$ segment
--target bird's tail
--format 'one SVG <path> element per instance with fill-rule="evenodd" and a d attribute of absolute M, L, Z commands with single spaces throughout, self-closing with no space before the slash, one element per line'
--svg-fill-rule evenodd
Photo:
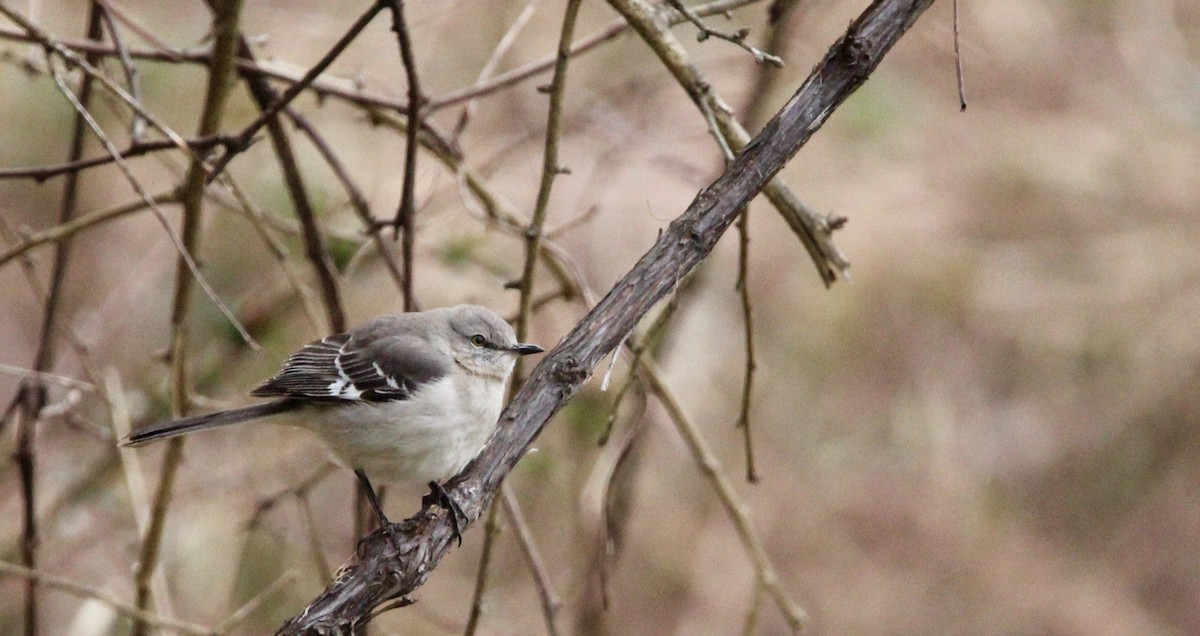
<path fill-rule="evenodd" d="M 137 446 L 157 440 L 165 439 L 200 430 L 233 424 L 287 412 L 298 408 L 298 403 L 293 400 L 284 399 L 272 402 L 189 417 L 160 423 L 133 431 L 121 441 L 121 446 Z"/>

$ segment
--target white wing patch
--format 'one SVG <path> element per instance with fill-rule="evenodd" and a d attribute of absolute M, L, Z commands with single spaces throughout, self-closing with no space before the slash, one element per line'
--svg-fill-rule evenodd
<path fill-rule="evenodd" d="M 334 365 L 339 377 L 334 382 L 330 383 L 328 388 L 330 396 L 348 400 L 359 400 L 363 392 L 357 388 L 349 374 L 347 374 L 342 364 L 342 357 L 349 342 L 339 348 L 338 352 L 333 361 Z M 378 365 L 375 366 L 378 371 Z"/>
<path fill-rule="evenodd" d="M 385 373 L 377 362 L 373 362 L 372 365 L 377 375 L 384 379 L 388 387 L 398 390 L 401 388 L 395 378 Z"/>

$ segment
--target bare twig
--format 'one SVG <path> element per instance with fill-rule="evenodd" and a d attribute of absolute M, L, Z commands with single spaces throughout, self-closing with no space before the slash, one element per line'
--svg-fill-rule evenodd
<path fill-rule="evenodd" d="M 138 20 L 119 5 L 108 0 L 97 0 L 112 17 L 123 24 L 142 39 L 170 56 L 173 52 L 170 47 Z M 173 58 L 172 61 L 181 61 L 180 58 Z"/>
<path fill-rule="evenodd" d="M 533 575 L 541 603 L 548 634 L 555 636 L 559 633 L 556 620 L 558 610 L 562 602 L 555 590 L 549 574 L 518 502 L 511 489 L 506 484 L 501 486 L 502 503 L 510 523 L 516 532 L 518 543 Z"/>
<path fill-rule="evenodd" d="M 271 597 L 287 586 L 295 582 L 297 575 L 294 570 L 288 570 L 271 583 L 262 589 L 211 630 L 216 634 L 224 634 L 229 632 L 267 602 Z"/>
<path fill-rule="evenodd" d="M 392 17 L 392 30 L 396 34 L 406 78 L 409 102 L 408 125 L 406 130 L 405 159 L 401 199 L 393 223 L 394 238 L 402 236 L 401 249 L 404 273 L 403 297 L 405 311 L 413 311 L 418 307 L 413 293 L 416 202 L 415 197 L 415 187 L 422 105 L 425 99 L 420 89 L 418 72 L 413 47 L 404 16 L 404 0 L 389 0 Z"/>
<path fill-rule="evenodd" d="M 11 375 L 34 381 L 43 385 L 56 385 L 71 389 L 81 390 L 91 392 L 96 390 L 95 386 L 88 382 L 60 375 L 17 367 L 0 363 L 0 374 Z"/>
<path fill-rule="evenodd" d="M 62 591 L 80 598 L 98 600 L 122 614 L 130 617 L 137 621 L 154 627 L 172 630 L 183 633 L 210 636 L 217 632 L 212 628 L 174 619 L 149 612 L 130 604 L 103 590 L 83 585 L 69 579 L 52 575 L 15 564 L 0 561 L 0 573 L 12 576 L 17 576 L 37 581 L 46 587 Z"/>
<path fill-rule="evenodd" d="M 637 386 L 639 401 L 629 419 L 630 425 L 621 430 L 615 441 L 605 440 L 605 446 L 580 492 L 580 505 L 585 527 L 594 528 L 594 551 L 590 559 L 590 567 L 597 572 L 596 583 L 599 587 L 600 609 L 607 610 L 610 606 L 610 576 L 611 562 L 618 556 L 623 537 L 623 526 L 617 523 L 627 518 L 631 482 L 627 480 L 622 488 L 618 488 L 617 476 L 632 456 L 631 452 L 642 431 L 647 398 L 644 384 L 632 381 L 632 376 L 622 387 L 622 391 Z M 596 613 L 586 594 L 583 599 L 586 604 L 581 608 L 579 621 L 588 621 L 588 616 Z"/>
<path fill-rule="evenodd" d="M 333 576 L 331 566 L 322 549 L 319 536 L 317 531 L 318 525 L 307 492 L 296 495 L 296 499 L 305 520 L 305 529 L 309 542 L 308 548 L 311 555 L 321 581 L 329 581 Z"/>
<path fill-rule="evenodd" d="M 290 86 L 250 124 L 243 128 L 229 148 L 213 165 L 206 178 L 206 182 L 211 182 L 228 164 L 237 155 L 249 147 L 255 134 L 260 130 L 303 91 L 312 85 L 313 81 L 345 50 L 379 12 L 384 9 L 385 1 L 374 2 L 369 9 L 354 22 L 326 54 L 298 80 Z M 217 57 L 217 48 L 214 43 L 214 58 Z"/>
<path fill-rule="evenodd" d="M 558 142 L 560 130 L 561 113 L 570 46 L 581 0 L 567 0 L 558 47 L 557 63 L 549 91 L 550 100 L 544 149 L 542 175 L 532 218 L 525 229 L 526 248 L 523 272 L 518 284 L 520 295 L 515 329 L 518 341 L 523 341 L 528 334 L 533 298 L 534 272 L 541 250 L 542 233 L 545 222 L 553 180 L 560 172 L 558 161 Z M 488 562 L 481 558 L 471 619 L 468 624 L 468 632 L 473 631 L 478 622 L 476 607 L 481 607 L 485 585 Z M 541 595 L 546 622 L 551 634 L 556 633 L 555 604 L 550 602 L 552 598 L 535 567 L 535 575 Z M 518 359 L 510 391 L 516 393 L 522 381 L 522 361 Z M 491 545 L 486 545 L 483 553 L 483 557 L 490 557 Z M 495 541 L 495 533 L 490 533 L 484 537 L 487 542 Z M 527 535 L 520 540 L 530 539 Z"/>
<path fill-rule="evenodd" d="M 953 30 L 953 45 L 955 60 L 956 75 L 958 94 L 960 105 L 960 112 L 965 111 L 967 107 L 961 51 L 960 50 L 960 31 L 959 8 L 959 0 L 952 0 Z"/>
<path fill-rule="evenodd" d="M 31 250 L 42 245 L 64 241 L 79 232 L 118 218 L 150 208 L 148 201 L 138 200 L 80 216 L 69 221 L 44 230 L 26 235 L 22 242 L 0 253 L 0 267 Z M 175 192 L 150 195 L 149 199 L 159 206 L 178 201 L 178 197 Z"/>
<path fill-rule="evenodd" d="M 328 322 L 327 326 L 334 334 L 346 330 L 347 323 L 337 280 L 321 229 L 316 220 L 316 215 L 310 202 L 300 170 L 282 120 L 276 115 L 266 119 L 266 126 L 286 184 L 286 188 L 301 226 L 306 255 L 316 275 Z M 281 98 L 261 76 L 246 76 L 246 80 L 253 98 L 264 115 Z M 239 58 L 253 60 L 253 53 L 243 37 L 239 36 L 238 53 Z"/>
<path fill-rule="evenodd" d="M 191 154 L 183 138 L 166 125 L 124 89 L 73 50 L 48 35 L 32 22 L 0 1 L 0 13 L 15 23 L 25 32 L 24 37 L 39 44 L 48 51 L 58 55 L 69 65 L 78 67 L 87 75 L 99 83 L 170 140 L 181 150 Z M 93 42 L 82 47 L 81 50 L 97 50 Z M 107 47 L 115 55 L 119 53 L 111 47 Z"/>
<path fill-rule="evenodd" d="M 141 102 L 141 89 L 139 72 L 132 59 L 114 19 L 110 4 L 104 0 L 95 0 L 97 5 L 101 8 L 101 17 L 117 52 L 117 56 L 124 74 L 129 94 L 137 101 Z M 135 144 L 143 138 L 146 124 L 141 115 L 134 111 L 133 119 L 130 129 L 131 138 Z M 96 60 L 89 57 L 89 62 L 96 65 Z"/>
<path fill-rule="evenodd" d="M 753 327 L 753 315 L 748 283 L 749 221 L 749 207 L 742 212 L 737 224 L 739 239 L 738 271 L 736 287 L 740 297 L 744 328 L 745 361 L 742 391 L 737 427 L 742 430 L 746 467 L 746 478 L 748 482 L 757 483 L 758 477 L 755 466 L 752 440 L 750 411 L 753 382 L 756 366 Z"/>
<path fill-rule="evenodd" d="M 78 100 L 69 88 L 60 73 L 52 68 L 52 75 L 59 90 L 69 101 L 108 151 L 134 191 L 149 207 L 166 231 L 167 235 L 172 241 L 187 272 L 195 279 L 207 296 L 237 331 L 247 345 L 256 350 L 261 348 L 211 286 L 200 271 L 184 239 L 177 233 L 164 213 L 133 174 L 131 168 L 119 154 L 114 144 L 85 107 Z M 201 164 L 202 160 L 196 159 L 194 163 Z"/>
<path fill-rule="evenodd" d="M 252 528 L 285 497 L 297 497 L 305 495 L 312 488 L 331 474 L 336 466 L 331 462 L 327 461 L 301 480 L 271 495 L 262 498 L 256 503 L 254 512 L 246 525 L 247 529 Z"/>
<path fill-rule="evenodd" d="M 181 200 L 184 207 L 181 257 L 177 265 L 171 316 L 172 337 L 170 348 L 170 367 L 172 414 L 178 418 L 189 411 L 187 368 L 188 317 L 192 282 L 195 278 L 190 273 L 195 265 L 187 255 L 198 249 L 203 198 L 207 171 L 201 158 L 190 162 L 181 191 Z M 219 129 L 231 83 L 239 40 L 238 24 L 242 0 L 214 0 L 212 4 L 214 41 L 212 61 L 198 131 L 199 136 L 215 134 Z M 177 472 L 182 457 L 183 437 L 169 440 L 160 471 L 160 482 L 152 503 L 150 521 L 142 545 L 135 581 L 138 607 L 145 609 L 150 601 L 150 582 L 158 563 L 163 530 Z M 143 622 L 136 622 L 134 628 L 135 636 L 146 633 L 147 625 Z"/>
<path fill-rule="evenodd" d="M 376 251 L 399 289 L 404 290 L 404 276 L 393 254 L 381 236 L 382 228 L 375 222 L 366 198 L 361 189 L 351 177 L 349 172 L 319 131 L 306 118 L 289 108 L 284 110 L 296 127 L 307 136 L 347 192 L 350 204 L 364 226 L 364 231 L 370 235 Z"/>
<path fill-rule="evenodd" d="M 719 461 L 708 446 L 699 430 L 685 414 L 681 405 L 661 379 L 661 374 L 649 360 L 643 360 L 641 369 L 644 373 L 649 389 L 656 394 L 695 458 L 702 472 L 710 482 L 730 517 L 736 531 L 753 563 L 759 584 L 769 593 L 793 631 L 798 631 L 807 619 L 805 612 L 789 598 L 752 523 L 731 482 L 722 469 Z"/>
<path fill-rule="evenodd" d="M 524 266 L 520 280 L 521 297 L 519 314 L 516 329 L 519 340 L 528 334 L 529 309 L 533 299 L 533 280 L 552 188 L 556 176 L 562 173 L 558 152 L 563 98 L 565 92 L 567 67 L 570 57 L 570 47 L 580 4 L 580 0 L 567 0 L 558 49 L 557 59 L 549 91 L 550 100 L 546 131 L 541 178 L 532 217 L 526 231 L 526 249 Z M 518 360 L 518 377 L 521 369 L 521 360 Z"/>
<path fill-rule="evenodd" d="M 116 162 L 117 158 L 126 159 L 166 150 L 178 149 L 174 141 L 158 141 L 135 142 L 125 149 L 99 157 L 84 159 L 76 159 L 60 164 L 44 166 L 9 168 L 0 168 L 0 179 L 19 179 L 26 178 L 41 182 L 53 177 L 74 173 L 90 168 Z M 206 151 L 216 146 L 225 146 L 232 143 L 232 137 L 224 135 L 214 135 L 206 138 L 184 140 L 187 147 L 194 151 Z"/>
<path fill-rule="evenodd" d="M 481 85 L 491 77 L 499 63 L 517 41 L 519 36 L 527 25 L 535 13 L 540 0 L 529 0 L 500 40 L 477 76 L 476 86 Z M 451 133 L 451 139 L 457 142 L 473 114 L 478 100 L 473 98 L 467 101 Z"/>
<path fill-rule="evenodd" d="M 748 609 L 742 632 L 743 636 L 755 636 L 758 632 L 758 626 L 760 621 L 764 595 L 764 589 L 762 585 L 756 584 L 753 588 L 750 608 Z"/>
<path fill-rule="evenodd" d="M 29 569 L 37 568 L 37 549 L 39 542 L 37 526 L 36 475 L 36 426 L 46 404 L 47 392 L 43 383 L 24 381 L 13 401 L 20 409 L 16 431 L 17 445 L 14 455 L 21 481 L 22 521 L 21 548 L 22 563 Z M 65 274 L 70 251 L 70 241 L 61 241 L 55 248 L 49 288 L 43 306 L 43 313 L 33 365 L 33 373 L 44 374 L 53 367 L 57 351 L 53 330 L 57 320 Z M 31 636 L 38 633 L 37 580 L 29 577 L 26 582 L 24 612 L 24 632 Z M 67 224 L 77 212 L 78 182 L 77 175 L 73 175 L 65 181 L 58 222 Z M 88 123 L 82 113 L 77 113 L 73 125 L 72 138 L 67 161 L 73 161 L 82 156 Z M 99 6 L 92 2 L 89 9 L 86 32 L 89 39 L 98 39 L 102 36 Z M 71 97 L 83 105 L 91 101 L 92 80 L 86 75 L 77 94 Z"/>
<path fill-rule="evenodd" d="M 432 111 L 495 93 L 552 69 L 555 65 L 557 58 L 556 53 L 494 77 L 485 82 L 478 82 L 473 86 L 432 98 L 427 105 L 428 110 Z M 618 19 L 573 43 L 569 52 L 572 57 L 588 51 L 625 33 L 631 26 L 623 19 Z M 762 0 L 718 0 L 693 7 L 692 12 L 698 16 L 705 17 L 730 11 L 736 8 L 757 2 Z M 668 7 L 664 7 L 658 15 L 671 26 L 687 21 L 683 15 Z"/>
<path fill-rule="evenodd" d="M 609 0 L 609 4 L 623 16 L 654 51 L 707 118 L 712 115 L 734 152 L 739 152 L 750 142 L 751 136 L 733 116 L 730 108 L 713 90 L 698 68 L 691 63 L 687 51 L 671 32 L 656 19 L 654 9 L 643 0 Z M 832 240 L 832 227 L 827 219 L 808 209 L 779 177 L 774 177 L 766 186 L 763 192 L 802 242 L 817 268 L 819 274 L 827 286 L 846 274 L 849 264 Z"/>
<path fill-rule="evenodd" d="M 748 44 L 745 41 L 750 32 L 748 28 L 743 28 L 734 33 L 728 33 L 713 29 L 705 24 L 696 14 L 689 9 L 679 0 L 667 0 L 667 3 L 678 11 L 698 29 L 697 40 L 703 42 L 712 36 L 732 43 L 742 48 L 751 54 L 759 64 L 769 64 L 777 68 L 782 68 L 784 64 L 782 59 Z"/>
<path fill-rule="evenodd" d="M 229 174 L 222 176 L 221 183 L 229 190 L 244 216 L 255 230 L 271 255 L 276 260 L 294 291 L 313 330 L 318 332 L 323 330 L 322 312 L 318 307 L 312 291 L 303 281 L 303 277 L 299 269 L 288 257 L 289 252 L 285 244 L 276 237 L 269 226 L 271 221 L 260 207 L 248 197 L 246 193 Z"/>
<path fill-rule="evenodd" d="M 467 623 L 463 632 L 463 636 L 474 636 L 478 628 L 483 613 L 483 599 L 487 583 L 487 578 L 491 563 L 491 554 L 500 531 L 499 518 L 499 507 L 493 506 L 489 509 L 484 529 L 485 535 L 483 541 Z"/>
<path fill-rule="evenodd" d="M 842 103 L 868 77 L 891 47 L 933 0 L 875 0 L 832 47 L 797 92 L 718 179 L 698 195 L 686 212 L 670 224 L 656 243 L 540 364 L 500 417 L 500 424 L 482 451 L 460 474 L 445 484 L 446 492 L 460 504 L 468 524 L 480 517 L 498 491 L 499 486 L 549 420 L 657 302 L 705 258 L 748 201 L 771 179 Z M 377 531 L 360 541 L 355 561 L 317 599 L 280 629 L 280 634 L 347 631 L 362 625 L 377 607 L 410 593 L 424 582 L 454 542 L 450 512 L 432 504 L 388 533 Z"/>

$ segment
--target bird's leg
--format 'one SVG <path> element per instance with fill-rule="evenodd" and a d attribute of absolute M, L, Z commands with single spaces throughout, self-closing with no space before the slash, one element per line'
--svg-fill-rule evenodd
<path fill-rule="evenodd" d="M 376 515 L 380 526 L 384 529 L 394 547 L 399 553 L 400 543 L 395 535 L 392 523 L 388 519 L 382 509 L 375 492 L 371 484 L 364 471 L 360 469 L 355 469 L 355 473 L 359 480 Z"/>
<path fill-rule="evenodd" d="M 435 481 L 429 482 L 430 492 L 422 498 L 423 507 L 435 504 L 439 505 L 451 512 L 451 520 L 453 532 L 453 536 L 457 541 L 460 548 L 462 544 L 461 527 L 459 522 L 460 518 L 465 522 L 467 518 L 460 506 L 446 491 L 440 484 Z"/>

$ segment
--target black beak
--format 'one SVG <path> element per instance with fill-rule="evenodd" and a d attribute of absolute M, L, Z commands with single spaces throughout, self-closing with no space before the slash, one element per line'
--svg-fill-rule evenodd
<path fill-rule="evenodd" d="M 544 351 L 543 347 L 533 344 L 519 343 L 508 348 L 509 351 L 517 355 L 526 355 L 540 353 Z"/>

